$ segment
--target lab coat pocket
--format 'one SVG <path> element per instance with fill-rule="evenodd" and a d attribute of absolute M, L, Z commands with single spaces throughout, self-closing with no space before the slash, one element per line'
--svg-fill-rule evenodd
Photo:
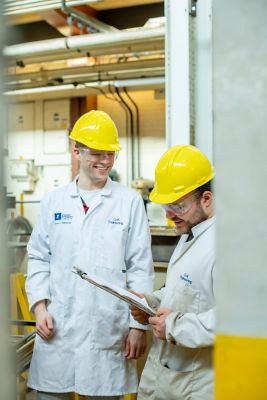
<path fill-rule="evenodd" d="M 170 298 L 169 299 L 171 306 L 170 308 L 174 311 L 179 311 L 183 313 L 190 312 L 194 313 L 198 313 L 199 312 L 199 308 L 200 294 L 199 290 L 194 289 L 191 287 L 187 285 L 179 285 L 178 288 L 174 289 Z"/>
<path fill-rule="evenodd" d="M 161 383 L 157 385 L 156 394 L 157 392 L 155 399 L 182 400 L 190 400 L 192 395 L 192 387 L 193 373 L 190 371 L 186 372 L 176 371 L 171 369 L 166 366 L 159 363 L 159 367 L 158 370 L 160 378 L 156 381 Z M 162 385 L 162 381 L 164 384 Z"/>
<path fill-rule="evenodd" d="M 121 310 L 115 310 L 111 308 L 98 307 L 97 314 L 93 317 L 92 328 L 92 340 L 95 347 L 101 350 L 113 350 L 122 351 L 125 337 L 129 329 L 129 314 L 127 309 Z"/>
<path fill-rule="evenodd" d="M 99 250 L 96 260 L 96 265 L 102 267 L 109 269 L 118 270 L 125 270 L 125 249 L 127 237 L 127 231 L 122 225 L 107 224 L 104 230 L 98 238 L 97 242 L 97 246 Z"/>

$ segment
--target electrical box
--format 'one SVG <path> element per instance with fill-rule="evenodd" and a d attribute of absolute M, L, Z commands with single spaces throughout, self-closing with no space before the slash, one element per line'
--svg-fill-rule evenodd
<path fill-rule="evenodd" d="M 12 104 L 8 105 L 8 119 L 7 123 L 8 139 L 8 154 L 10 159 L 34 159 L 34 129 L 35 131 L 34 122 L 34 102 L 26 102 L 28 103 Z"/>
<path fill-rule="evenodd" d="M 53 154 L 63 154 L 67 153 L 69 149 L 68 144 L 68 131 L 64 130 L 56 130 L 54 131 L 44 131 L 44 154 L 50 155 Z"/>
<path fill-rule="evenodd" d="M 49 100 L 44 102 L 44 131 L 67 130 L 69 130 L 70 126 L 70 102 L 67 98 L 62 100 Z"/>
<path fill-rule="evenodd" d="M 10 174 L 11 178 L 21 180 L 27 179 L 28 177 L 28 162 L 24 160 L 18 160 L 20 161 L 15 160 L 11 160 L 13 161 L 10 161 Z"/>
<path fill-rule="evenodd" d="M 9 163 L 9 174 L 12 180 L 15 180 L 19 185 L 20 189 L 24 191 L 25 192 L 30 192 L 34 191 L 36 182 L 38 181 L 37 169 L 35 165 L 33 160 L 10 160 Z"/>

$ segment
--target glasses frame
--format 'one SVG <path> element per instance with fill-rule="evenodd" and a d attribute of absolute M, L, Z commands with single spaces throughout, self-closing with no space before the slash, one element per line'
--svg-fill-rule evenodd
<path fill-rule="evenodd" d="M 86 161 L 101 161 L 106 158 L 107 158 L 110 160 L 114 159 L 115 161 L 118 157 L 118 152 L 114 151 L 106 151 L 93 149 L 85 147 L 79 147 L 79 150 L 80 152 L 85 154 L 85 157 Z"/>
<path fill-rule="evenodd" d="M 189 212 L 192 207 L 194 203 L 194 199 L 193 198 L 191 199 L 184 200 L 182 201 L 177 203 L 165 204 L 161 204 L 161 205 L 167 213 L 169 211 L 177 215 L 184 215 Z"/>

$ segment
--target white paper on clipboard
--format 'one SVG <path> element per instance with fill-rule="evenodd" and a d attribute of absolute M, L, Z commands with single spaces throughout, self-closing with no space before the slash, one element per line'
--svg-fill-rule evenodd
<path fill-rule="evenodd" d="M 145 298 L 140 298 L 136 295 L 116 285 L 110 283 L 100 278 L 93 275 L 89 275 L 85 272 L 78 268 L 75 265 L 71 271 L 78 275 L 83 279 L 92 284 L 108 292 L 113 295 L 145 312 L 151 316 L 155 316 L 156 314 L 154 310 L 148 305 Z"/>

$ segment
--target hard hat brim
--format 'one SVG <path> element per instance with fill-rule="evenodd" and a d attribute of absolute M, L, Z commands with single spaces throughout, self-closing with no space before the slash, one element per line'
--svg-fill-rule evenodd
<path fill-rule="evenodd" d="M 122 150 L 122 146 L 118 144 L 112 144 L 106 143 L 108 144 L 102 143 L 100 144 L 93 141 L 92 141 L 89 146 L 88 141 L 83 141 L 82 139 L 78 140 L 74 137 L 73 138 L 71 133 L 69 137 L 69 138 L 74 141 L 82 144 L 87 147 L 97 150 L 110 151 L 118 151 Z"/>
<path fill-rule="evenodd" d="M 206 178 L 208 179 L 206 179 L 199 184 L 199 183 L 184 190 L 180 191 L 176 193 L 174 192 L 166 194 L 162 194 L 158 193 L 155 187 L 154 188 L 151 192 L 149 196 L 149 199 L 153 202 L 159 204 L 169 204 L 174 202 L 178 200 L 188 194 L 192 192 L 199 187 L 200 187 L 214 178 L 214 172 L 211 172 L 213 173 Z"/>

